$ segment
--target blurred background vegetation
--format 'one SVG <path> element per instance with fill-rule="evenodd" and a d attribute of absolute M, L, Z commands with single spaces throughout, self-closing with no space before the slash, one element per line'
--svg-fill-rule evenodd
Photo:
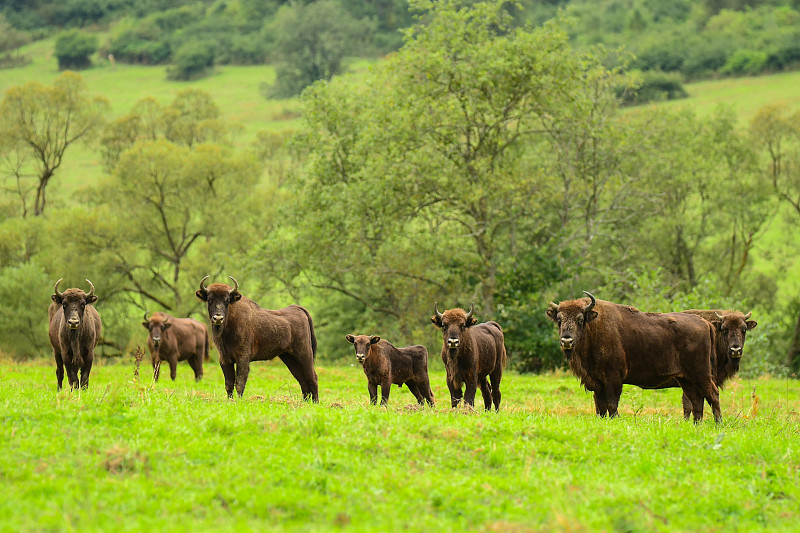
<path fill-rule="evenodd" d="M 64 276 L 67 287 L 95 283 L 104 324 L 103 355 L 116 358 L 144 340 L 139 321 L 144 310 L 203 317 L 203 309 L 192 293 L 206 273 L 221 282 L 236 276 L 244 293 L 270 309 L 298 302 L 310 308 L 317 327 L 322 362 L 344 361 L 349 355 L 345 333 L 379 334 L 399 345 L 421 342 L 438 352 L 438 333 L 428 321 L 435 300 L 441 308 L 475 305 L 480 318 L 502 323 L 514 369 L 538 372 L 564 365 L 544 310 L 549 300 L 573 299 L 589 289 L 598 297 L 656 312 L 708 307 L 752 310 L 760 326 L 749 335 L 743 374 L 790 374 L 800 369 L 800 265 L 796 258 L 800 209 L 800 1 L 641 0 L 485 2 L 447 0 L 193 1 L 5 1 L 0 14 L 0 241 L 0 290 L 15 311 L 0 324 L 0 350 L 19 358 L 48 357 L 46 310 L 54 281 Z"/>

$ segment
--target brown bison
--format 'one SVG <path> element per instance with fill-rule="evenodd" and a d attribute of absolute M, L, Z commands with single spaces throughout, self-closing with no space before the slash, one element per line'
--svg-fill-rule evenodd
<path fill-rule="evenodd" d="M 317 376 L 314 366 L 317 343 L 311 317 L 306 309 L 298 305 L 293 305 L 277 310 L 266 310 L 239 292 L 238 282 L 232 277 L 234 288 L 218 282 L 205 287 L 206 276 L 201 280 L 200 288 L 196 293 L 197 297 L 206 303 L 211 324 L 212 336 L 219 353 L 220 363 L 225 379 L 225 386 L 228 396 L 232 398 L 234 385 L 239 396 L 243 395 L 248 376 L 251 361 L 270 360 L 279 356 L 300 385 L 304 399 L 318 402 L 318 391 Z"/>
<path fill-rule="evenodd" d="M 148 318 L 145 311 L 143 325 L 149 332 L 147 344 L 151 357 L 155 381 L 159 379 L 161 361 L 167 361 L 170 367 L 170 376 L 172 380 L 176 379 L 177 362 L 186 360 L 194 372 L 196 381 L 200 381 L 203 376 L 203 360 L 209 361 L 209 343 L 206 326 L 202 323 L 190 318 L 175 318 L 168 314 L 160 312 L 155 313 Z"/>
<path fill-rule="evenodd" d="M 49 338 L 52 346 L 57 367 L 56 371 L 58 391 L 62 388 L 65 366 L 71 389 L 76 389 L 80 383 L 80 388 L 87 388 L 93 362 L 94 351 L 102 331 L 101 321 L 98 313 L 92 304 L 97 300 L 93 284 L 87 279 L 91 289 L 88 294 L 77 288 L 71 288 L 61 292 L 57 289 L 63 278 L 56 282 L 48 311 L 49 317 Z M 77 378 L 80 369 L 80 380 Z"/>
<path fill-rule="evenodd" d="M 426 400 L 430 406 L 434 406 L 434 398 L 430 386 L 428 374 L 428 351 L 422 344 L 398 348 L 377 336 L 347 334 L 346 340 L 354 345 L 357 360 L 362 366 L 368 381 L 368 389 L 372 405 L 377 404 L 377 387 L 381 385 L 381 405 L 387 405 L 392 383 L 401 386 L 405 384 L 422 406 Z"/>
<path fill-rule="evenodd" d="M 702 411 L 695 407 L 705 399 L 711 405 L 716 421 L 721 421 L 718 390 L 713 380 L 712 365 L 715 336 L 713 326 L 700 317 L 683 313 L 643 313 L 632 307 L 595 299 L 593 295 L 584 291 L 588 297 L 549 305 L 546 314 L 558 326 L 560 346 L 573 372 L 587 389 L 593 392 L 596 412 L 600 416 L 616 417 L 623 384 L 630 384 L 646 389 L 670 388 L 677 381 L 691 401 L 696 422 L 702 419 Z"/>
<path fill-rule="evenodd" d="M 477 388 L 479 383 L 486 410 L 490 410 L 493 402 L 495 410 L 499 410 L 501 398 L 500 383 L 507 358 L 502 329 L 498 323 L 493 321 L 479 324 L 473 316 L 474 303 L 468 313 L 460 308 L 450 309 L 442 313 L 438 311 L 438 303 L 434 303 L 434 314 L 431 318 L 432 323 L 443 331 L 443 345 L 441 356 L 445 366 L 452 407 L 456 407 L 462 399 L 462 384 L 466 385 L 463 395 L 464 402 L 473 407 Z M 491 386 L 487 379 L 488 375 L 491 379 Z"/>
<path fill-rule="evenodd" d="M 720 388 L 738 372 L 741 359 L 747 331 L 753 329 L 757 326 L 757 322 L 749 319 L 752 313 L 748 311 L 747 315 L 737 311 L 709 310 L 703 310 L 692 309 L 683 312 L 700 316 L 715 326 L 716 334 L 715 363 L 712 368 L 716 385 Z M 683 399 L 684 415 L 687 419 L 692 411 L 692 407 L 688 397 L 684 394 Z M 702 402 L 699 408 L 702 409 Z"/>

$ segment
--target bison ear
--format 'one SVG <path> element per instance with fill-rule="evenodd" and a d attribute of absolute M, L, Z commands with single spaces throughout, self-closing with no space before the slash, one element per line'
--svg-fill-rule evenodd
<path fill-rule="evenodd" d="M 589 311 L 585 316 L 585 322 L 587 323 L 597 318 L 598 314 L 596 311 Z"/>
<path fill-rule="evenodd" d="M 238 301 L 242 298 L 242 294 L 237 291 L 231 293 L 229 299 L 230 303 L 233 303 Z"/>
<path fill-rule="evenodd" d="M 558 321 L 557 320 L 557 315 L 558 307 L 556 304 L 551 302 L 548 307 L 546 311 L 547 316 L 554 322 Z"/>
<path fill-rule="evenodd" d="M 162 323 L 162 329 L 165 330 L 170 328 L 172 324 L 170 324 L 172 323 L 167 321 Z"/>
<path fill-rule="evenodd" d="M 746 321 L 747 330 L 754 329 L 757 325 L 757 321 L 750 320 Z"/>
<path fill-rule="evenodd" d="M 711 323 L 711 324 L 714 328 L 716 332 L 720 332 L 721 331 L 722 321 L 718 320 L 714 320 L 709 322 Z"/>
<path fill-rule="evenodd" d="M 466 322 L 466 326 L 468 327 L 475 326 L 473 325 L 477 324 L 477 319 L 473 316 L 472 316 L 468 318 Z"/>
<path fill-rule="evenodd" d="M 64 299 L 55 294 L 54 293 L 51 297 L 52 301 L 59 305 L 61 305 Z"/>
<path fill-rule="evenodd" d="M 143 321 L 142 323 L 143 327 L 144 327 L 149 330 L 150 325 L 149 321 Z"/>
<path fill-rule="evenodd" d="M 353 344 L 355 339 L 354 335 L 350 334 L 347 334 L 345 338 L 349 343 Z"/>
<path fill-rule="evenodd" d="M 208 298 L 208 294 L 207 291 L 205 291 L 197 290 L 195 294 L 202 301 L 207 302 Z"/>
<path fill-rule="evenodd" d="M 372 336 L 370 339 L 370 343 L 373 344 L 379 343 L 378 342 L 382 339 L 378 336 Z"/>
<path fill-rule="evenodd" d="M 435 315 L 431 317 L 431 322 L 438 327 L 442 327 L 442 320 Z"/>
<path fill-rule="evenodd" d="M 87 304 L 92 304 L 97 301 L 97 296 L 95 295 L 89 295 L 91 296 L 87 296 L 85 300 Z"/>

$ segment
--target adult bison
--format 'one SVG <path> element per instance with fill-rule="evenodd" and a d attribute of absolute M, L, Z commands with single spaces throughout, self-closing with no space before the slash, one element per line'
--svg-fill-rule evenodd
<path fill-rule="evenodd" d="M 190 318 L 176 318 L 166 313 L 159 312 L 152 314 L 149 319 L 145 311 L 143 325 L 149 332 L 147 344 L 151 357 L 151 361 L 154 371 L 154 381 L 158 380 L 160 372 L 161 361 L 166 361 L 170 367 L 170 376 L 172 380 L 176 379 L 177 362 L 187 360 L 194 373 L 196 382 L 203 378 L 203 360 L 209 361 L 209 342 L 206 326 L 202 323 Z"/>
<path fill-rule="evenodd" d="M 715 362 L 712 368 L 716 385 L 720 388 L 738 372 L 745 342 L 747 331 L 753 329 L 757 326 L 757 322 L 750 319 L 752 312 L 745 314 L 737 311 L 705 310 L 692 309 L 683 312 L 702 317 L 713 325 L 716 331 Z M 682 399 L 684 410 L 684 416 L 688 418 L 692 408 L 689 398 L 684 394 Z"/>
<path fill-rule="evenodd" d="M 495 410 L 499 410 L 501 398 L 500 383 L 507 358 L 502 329 L 498 323 L 493 321 L 478 324 L 474 316 L 474 303 L 469 312 L 459 308 L 446 310 L 443 314 L 438 311 L 438 303 L 434 303 L 434 314 L 431 318 L 432 323 L 443 331 L 443 345 L 441 356 L 445 366 L 452 407 L 456 407 L 462 399 L 462 384 L 465 385 L 463 399 L 466 404 L 474 407 L 474 400 L 478 384 L 480 384 L 486 410 L 490 410 L 493 402 Z M 491 378 L 491 386 L 487 380 L 487 376 Z"/>
<path fill-rule="evenodd" d="M 206 303 L 211 324 L 212 336 L 220 355 L 220 363 L 225 379 L 225 386 L 228 396 L 232 398 L 234 385 L 239 396 L 243 395 L 248 376 L 251 361 L 270 360 L 279 356 L 300 385 L 304 399 L 318 402 L 318 391 L 317 376 L 314 366 L 317 343 L 311 317 L 306 309 L 298 305 L 293 305 L 277 310 L 262 309 L 257 303 L 243 296 L 239 291 L 238 282 L 232 277 L 234 288 L 218 282 L 205 287 L 206 276 L 201 280 L 200 288 L 196 293 L 197 297 Z"/>
<path fill-rule="evenodd" d="M 345 339 L 354 345 L 357 360 L 362 366 L 368 381 L 368 389 L 370 400 L 373 405 L 377 403 L 377 387 L 381 385 L 381 405 L 387 405 L 392 383 L 401 386 L 405 384 L 422 406 L 426 400 L 430 406 L 434 406 L 434 398 L 430 386 L 428 374 L 428 351 L 423 345 L 416 345 L 398 348 L 377 336 L 348 334 Z"/>
<path fill-rule="evenodd" d="M 89 280 L 90 290 L 88 294 L 77 288 L 70 288 L 60 293 L 58 287 L 63 278 L 56 282 L 48 311 L 49 319 L 49 337 L 54 353 L 56 364 L 57 388 L 61 391 L 65 366 L 71 389 L 87 387 L 92 366 L 95 348 L 101 334 L 102 328 L 100 317 L 93 304 L 97 299 L 94 293 L 95 288 Z M 80 370 L 80 381 L 77 375 Z"/>
<path fill-rule="evenodd" d="M 677 381 L 694 406 L 693 413 L 696 422 L 702 419 L 703 398 L 710 404 L 717 422 L 721 421 L 718 390 L 713 380 L 712 365 L 715 335 L 712 325 L 700 317 L 684 313 L 643 313 L 632 307 L 596 299 L 593 295 L 584 291 L 588 298 L 566 301 L 556 304 L 551 302 L 546 312 L 548 317 L 558 325 L 560 346 L 572 370 L 587 390 L 593 391 L 597 415 L 616 417 L 623 384 L 631 384 L 646 389 L 670 388 Z"/>

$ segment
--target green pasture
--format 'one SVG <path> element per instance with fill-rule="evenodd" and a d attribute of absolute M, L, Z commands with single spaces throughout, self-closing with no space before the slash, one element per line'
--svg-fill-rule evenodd
<path fill-rule="evenodd" d="M 701 531 L 796 531 L 800 520 L 800 451 L 797 444 L 800 419 L 800 382 L 787 380 L 734 380 L 722 394 L 724 422 L 718 426 L 708 419 L 697 426 L 682 420 L 679 390 L 653 391 L 625 388 L 619 419 L 595 418 L 591 398 L 570 375 L 525 376 L 508 373 L 502 383 L 503 403 L 500 413 L 450 409 L 442 371 L 431 372 L 436 408 L 417 408 L 408 390 L 393 388 L 388 409 L 368 405 L 365 378 L 357 366 L 318 368 L 321 403 L 316 405 L 299 402 L 299 388 L 282 364 L 254 363 L 244 399 L 227 400 L 219 366 L 208 362 L 204 382 L 194 384 L 188 365 L 180 364 L 177 380 L 153 384 L 144 361 L 139 382 L 134 380 L 132 362 L 95 366 L 88 391 L 56 393 L 54 364 L 0 364 L 0 413 L 3 437 L 0 441 L 0 474 L 5 494 L 0 503 L 1 531 L 187 531 L 342 531 Z M 753 410 L 753 390 L 760 400 Z"/>

